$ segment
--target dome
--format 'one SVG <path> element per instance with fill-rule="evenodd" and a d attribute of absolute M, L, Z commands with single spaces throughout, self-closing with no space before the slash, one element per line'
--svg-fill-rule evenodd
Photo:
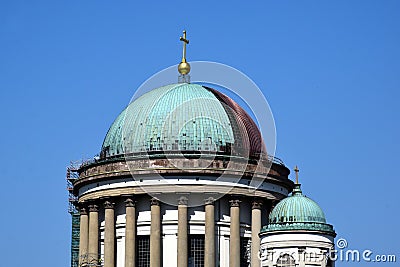
<path fill-rule="evenodd" d="M 279 202 L 270 214 L 269 221 L 273 223 L 278 222 L 313 222 L 326 223 L 325 215 L 322 210 L 317 203 L 302 194 L 300 187 L 300 185 L 296 185 L 295 189 L 293 191 L 292 196 L 286 198 Z"/>
<path fill-rule="evenodd" d="M 174 151 L 194 151 L 200 153 L 226 153 L 246 157 L 255 157 L 266 151 L 258 128 L 249 115 L 235 102 L 227 96 L 211 88 L 196 84 L 180 83 L 165 86 L 151 90 L 133 101 L 124 109 L 112 124 L 104 140 L 100 157 L 105 158 L 125 154 Z"/>
<path fill-rule="evenodd" d="M 309 198 L 303 195 L 299 184 L 296 184 L 294 189 L 292 195 L 280 201 L 273 209 L 269 216 L 269 224 L 263 228 L 264 232 L 274 231 L 295 230 L 312 230 L 323 231 L 328 233 L 335 234 L 332 226 L 326 223 L 326 221 L 324 213 L 317 203 Z"/>

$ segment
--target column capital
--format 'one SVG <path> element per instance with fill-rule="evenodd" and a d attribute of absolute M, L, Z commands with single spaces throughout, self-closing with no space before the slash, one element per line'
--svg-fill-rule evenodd
<path fill-rule="evenodd" d="M 233 199 L 229 201 L 231 207 L 239 207 L 241 202 L 239 199 Z"/>
<path fill-rule="evenodd" d="M 301 254 L 305 252 L 306 251 L 306 247 L 298 247 L 298 253 Z"/>
<path fill-rule="evenodd" d="M 203 201 L 205 201 L 205 205 L 214 205 L 215 201 L 216 201 L 215 198 L 211 197 L 208 197 L 208 198 Z"/>
<path fill-rule="evenodd" d="M 261 208 L 263 204 L 263 200 L 259 199 L 254 199 L 252 202 L 252 209 L 261 209 Z"/>
<path fill-rule="evenodd" d="M 115 204 L 115 203 L 112 202 L 108 200 L 107 199 L 104 203 L 104 208 L 107 209 L 113 209 Z"/>
<path fill-rule="evenodd" d="M 99 211 L 98 206 L 99 205 L 93 204 L 92 204 L 88 206 L 89 208 L 89 212 L 98 212 Z"/>
<path fill-rule="evenodd" d="M 87 209 L 85 206 L 79 206 L 78 208 L 80 215 L 87 215 L 88 214 Z"/>
<path fill-rule="evenodd" d="M 151 198 L 150 202 L 151 206 L 155 205 L 159 206 L 160 204 L 159 200 L 158 199 L 153 197 L 154 198 Z"/>
<path fill-rule="evenodd" d="M 188 203 L 188 198 L 184 196 L 181 196 L 178 200 L 178 205 L 187 205 Z"/>
<path fill-rule="evenodd" d="M 123 202 L 125 202 L 125 206 L 128 207 L 135 207 L 136 202 L 132 199 L 134 198 L 128 197 L 127 197 L 125 201 Z"/>

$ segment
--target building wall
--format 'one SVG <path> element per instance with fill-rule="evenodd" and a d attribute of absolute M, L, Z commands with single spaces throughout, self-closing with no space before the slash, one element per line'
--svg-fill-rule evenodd
<path fill-rule="evenodd" d="M 287 255 L 292 256 L 298 267 L 316 266 L 325 267 L 327 258 L 323 255 L 334 249 L 334 237 L 318 232 L 301 232 L 291 231 L 287 233 L 273 233 L 261 236 L 261 252 L 262 266 L 269 267 L 277 266 L 277 262 L 280 256 Z"/>

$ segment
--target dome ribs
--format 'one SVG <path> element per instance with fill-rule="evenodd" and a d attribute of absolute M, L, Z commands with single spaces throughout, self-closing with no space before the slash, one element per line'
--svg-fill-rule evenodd
<path fill-rule="evenodd" d="M 266 153 L 266 149 L 260 132 L 257 126 L 253 120 L 247 112 L 238 104 L 228 96 L 212 88 L 204 86 L 207 90 L 212 92 L 216 97 L 219 100 L 226 105 L 223 105 L 229 117 L 233 123 L 238 124 L 239 130 L 242 130 L 240 124 L 244 125 L 246 133 L 241 133 L 241 141 L 246 144 L 246 140 L 243 140 L 243 137 L 247 139 L 250 146 L 249 151 L 249 156 L 259 158 L 261 153 Z M 235 147 L 238 147 L 238 144 L 235 144 Z M 233 114 L 234 120 L 232 117 Z"/>

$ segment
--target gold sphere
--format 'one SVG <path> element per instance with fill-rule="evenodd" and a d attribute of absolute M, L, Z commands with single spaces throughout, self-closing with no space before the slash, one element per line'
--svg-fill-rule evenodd
<path fill-rule="evenodd" d="M 185 75 L 189 73 L 191 68 L 190 69 L 190 64 L 186 62 L 182 62 L 178 65 L 178 69 L 179 73 L 182 73 L 180 74 Z"/>

